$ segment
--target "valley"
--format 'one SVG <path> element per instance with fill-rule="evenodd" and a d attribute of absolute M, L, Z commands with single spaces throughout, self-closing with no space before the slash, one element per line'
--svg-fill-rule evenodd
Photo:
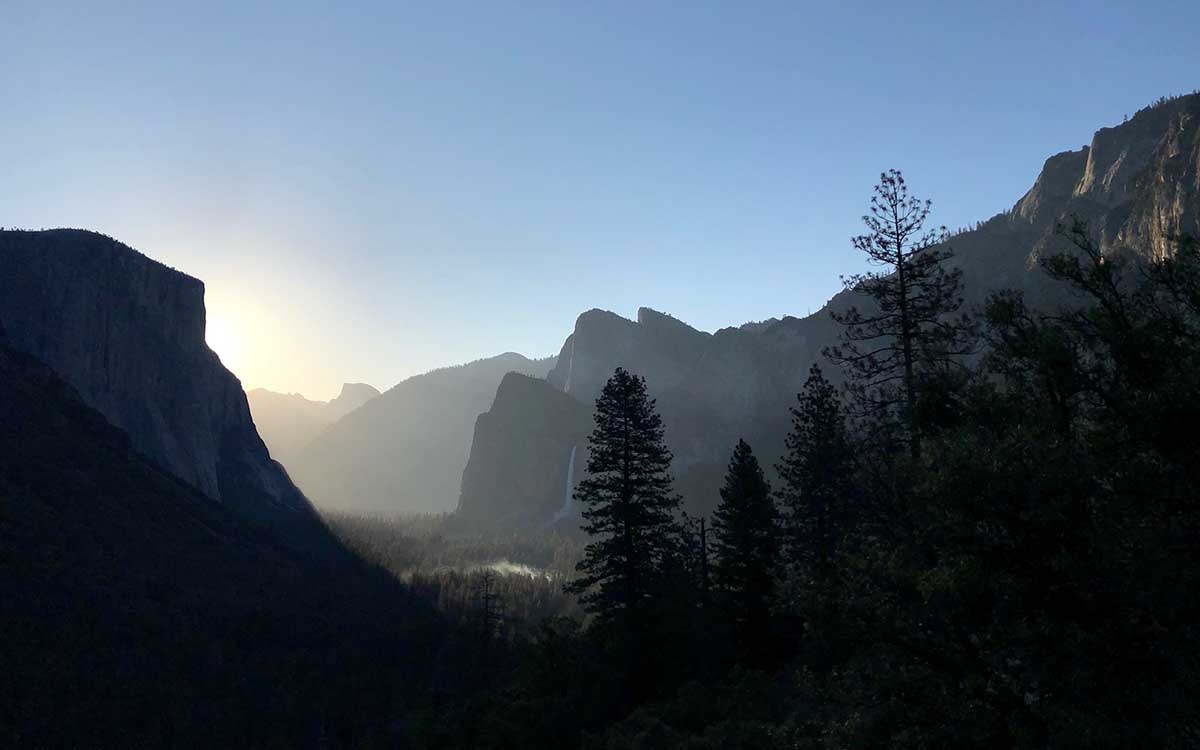
<path fill-rule="evenodd" d="M 1046 749 L 1200 746 L 1200 132 L 1194 10 L 1111 7 L 607 5 L 248 5 L 77 7 L 17 2 L 0 26 L 6 177 L 0 189 L 0 748 L 299 748 L 315 750 L 732 750 L 983 747 Z"/>

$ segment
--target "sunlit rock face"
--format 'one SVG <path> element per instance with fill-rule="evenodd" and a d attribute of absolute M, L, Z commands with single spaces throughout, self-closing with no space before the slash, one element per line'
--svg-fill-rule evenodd
<path fill-rule="evenodd" d="M 77 390 L 86 402 L 130 435 L 134 448 L 205 494 L 253 516 L 270 519 L 281 514 L 312 514 L 311 506 L 270 456 L 255 428 L 241 385 L 205 343 L 204 287 L 200 281 L 157 262 L 120 243 L 99 234 L 77 230 L 54 230 L 37 232 L 0 231 L 0 318 L 11 344 L 45 362 Z"/>
<path fill-rule="evenodd" d="M 1048 160 L 1033 188 L 1018 202 L 1008 217 L 1011 230 L 1031 228 L 1040 234 L 1031 248 L 1031 260 L 1053 247 L 1052 234 L 1055 225 L 1073 216 L 1086 220 L 1105 252 L 1127 247 L 1159 258 L 1172 250 L 1174 239 L 1183 234 L 1200 235 L 1200 95 L 1193 94 L 1147 107 L 1119 126 L 1103 128 L 1095 133 L 1090 143 L 1077 151 L 1060 154 Z"/>
<path fill-rule="evenodd" d="M 672 469 L 689 513 L 708 513 L 718 501 L 718 489 L 730 453 L 740 437 L 750 442 L 767 471 L 781 457 L 791 407 L 813 363 L 820 362 L 835 382 L 840 374 L 826 363 L 821 351 L 837 343 L 840 329 L 829 313 L 853 305 L 868 309 L 870 300 L 843 291 L 816 313 L 805 318 L 786 317 L 708 333 L 695 330 L 671 316 L 643 307 L 633 321 L 602 309 L 582 313 L 547 379 L 558 391 L 589 407 L 618 365 L 643 376 L 664 420 L 667 441 L 675 457 Z M 1076 216 L 1088 222 L 1105 252 L 1126 246 L 1152 256 L 1171 251 L 1173 237 L 1183 233 L 1200 234 L 1200 96 L 1192 94 L 1142 110 L 1124 124 L 1097 132 L 1088 147 L 1050 157 L 1030 190 L 1011 209 L 949 239 L 954 265 L 963 272 L 965 308 L 978 307 L 994 291 L 1013 288 L 1024 292 L 1031 303 L 1051 309 L 1072 300 L 1040 270 L 1038 259 L 1066 248 L 1055 228 Z M 561 491 L 565 442 L 524 452 L 496 441 L 478 442 L 476 451 L 498 451 L 494 456 L 472 454 L 471 493 L 482 493 L 491 480 L 485 467 L 528 478 L 496 494 L 496 501 L 520 506 L 520 513 L 553 512 L 552 496 Z M 488 414 L 487 430 L 498 435 L 521 436 L 520 422 L 535 420 L 554 398 L 546 392 L 531 392 L 522 406 Z M 854 258 L 848 245 L 847 262 Z"/>

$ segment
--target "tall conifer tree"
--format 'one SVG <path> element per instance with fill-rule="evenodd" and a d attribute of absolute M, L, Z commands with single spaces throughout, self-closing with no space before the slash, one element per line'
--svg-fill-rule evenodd
<path fill-rule="evenodd" d="M 588 476 L 576 487 L 575 498 L 583 508 L 584 530 L 592 539 L 576 569 L 583 575 L 569 584 L 568 589 L 581 595 L 583 607 L 603 620 L 622 622 L 638 639 L 644 610 L 661 591 L 662 564 L 676 551 L 679 530 L 676 515 L 680 500 L 673 490 L 669 471 L 672 455 L 665 445 L 662 422 L 646 392 L 645 380 L 618 367 L 596 402 L 595 427 L 589 438 Z"/>
<path fill-rule="evenodd" d="M 970 323 L 959 311 L 962 305 L 960 272 L 947 266 L 953 252 L 944 244 L 948 236 L 944 227 L 931 231 L 924 228 L 932 203 L 911 196 L 901 173 L 895 169 L 882 174 L 864 222 L 869 232 L 851 239 L 854 247 L 882 271 L 854 275 L 845 280 L 847 289 L 871 297 L 870 309 L 850 308 L 832 315 L 844 328 L 841 344 L 826 351 L 829 358 L 846 368 L 852 389 L 866 417 L 898 420 L 907 433 L 906 439 L 915 458 L 921 445 L 914 432 L 921 371 L 940 371 L 971 350 Z"/>
<path fill-rule="evenodd" d="M 767 640 L 770 608 L 774 587 L 773 577 L 778 547 L 776 512 L 769 485 L 749 445 L 740 439 L 730 461 L 724 485 L 720 492 L 721 502 L 713 515 L 714 548 L 716 553 L 714 575 L 716 583 L 728 600 L 743 652 L 759 650 Z"/>
<path fill-rule="evenodd" d="M 842 402 L 835 388 L 825 377 L 819 365 L 813 364 L 796 406 L 791 409 L 793 423 L 792 430 L 786 439 L 786 453 L 777 469 L 782 480 L 779 497 L 784 516 L 785 540 L 789 561 L 811 567 L 822 565 L 831 557 L 854 510 L 850 507 L 852 480 L 852 453 Z"/>

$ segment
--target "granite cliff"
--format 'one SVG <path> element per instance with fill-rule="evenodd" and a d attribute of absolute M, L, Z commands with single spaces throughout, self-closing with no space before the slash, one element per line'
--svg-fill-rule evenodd
<path fill-rule="evenodd" d="M 155 261 L 110 238 L 88 231 L 62 229 L 36 232 L 0 231 L 0 319 L 11 345 L 45 363 L 69 383 L 92 408 L 129 435 L 134 449 L 209 497 L 259 519 L 274 520 L 293 515 L 313 516 L 312 508 L 281 467 L 272 460 L 253 423 L 242 386 L 205 344 L 204 286 L 202 282 Z"/>
<path fill-rule="evenodd" d="M 470 459 L 463 471 L 457 516 L 469 525 L 503 529 L 547 525 L 553 521 L 578 526 L 579 516 L 567 500 L 572 477 L 582 476 L 586 460 L 586 443 L 592 424 L 589 407 L 559 390 L 545 380 L 513 372 L 505 375 L 498 388 L 491 408 L 476 419 Z"/>

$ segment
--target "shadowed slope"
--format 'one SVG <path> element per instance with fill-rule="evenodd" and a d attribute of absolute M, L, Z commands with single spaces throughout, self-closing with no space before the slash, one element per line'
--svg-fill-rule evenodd
<path fill-rule="evenodd" d="M 386 737 L 393 703 L 420 689 L 440 625 L 434 617 L 404 610 L 401 587 L 359 563 L 315 522 L 300 536 L 254 525 L 136 454 L 128 436 L 82 402 L 73 389 L 35 359 L 0 344 L 0 647 L 0 745 L 8 747 L 111 747 L 314 745 L 322 734 L 335 746 Z"/>

